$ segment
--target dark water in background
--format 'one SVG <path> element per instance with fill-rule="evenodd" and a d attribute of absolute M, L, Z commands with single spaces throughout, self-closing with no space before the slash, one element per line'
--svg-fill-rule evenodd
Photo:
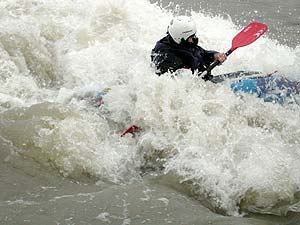
<path fill-rule="evenodd" d="M 219 15 L 223 17 L 230 16 L 234 23 L 241 26 L 244 26 L 250 22 L 257 21 L 268 24 L 269 29 L 268 36 L 275 40 L 277 40 L 282 44 L 292 47 L 298 46 L 300 43 L 300 0 L 285 0 L 287 1 L 279 0 L 228 0 L 224 1 L 214 0 L 203 0 L 199 1 L 195 0 L 175 0 L 171 1 L 167 0 L 161 0 L 159 4 L 168 9 L 175 9 L 177 4 L 180 6 L 179 13 L 186 13 L 186 10 L 192 9 L 194 11 L 198 12 L 198 11 L 210 13 L 213 15 Z M 152 0 L 150 2 L 156 2 L 158 1 Z"/>

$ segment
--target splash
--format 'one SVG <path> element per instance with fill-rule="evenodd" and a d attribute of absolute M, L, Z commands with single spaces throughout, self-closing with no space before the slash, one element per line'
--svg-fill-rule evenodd
<path fill-rule="evenodd" d="M 14 1 L 0 2 L 0 25 L 0 110 L 1 136 L 13 144 L 19 154 L 32 158 L 45 166 L 56 170 L 63 175 L 78 179 L 85 176 L 117 183 L 127 183 L 141 178 L 142 168 L 149 168 L 167 175 L 172 173 L 198 198 L 205 196 L 213 209 L 232 215 L 238 215 L 242 210 L 278 214 L 299 210 L 297 194 L 300 188 L 299 145 L 300 141 L 299 107 L 295 105 L 280 106 L 246 95 L 239 99 L 226 85 L 206 83 L 186 71 L 174 78 L 170 75 L 156 77 L 150 64 L 150 53 L 156 41 L 164 35 L 172 14 L 145 0 L 83 1 Z M 266 36 L 247 47 L 237 50 L 223 66 L 216 68 L 215 74 L 243 70 L 255 70 L 267 73 L 277 70 L 292 79 L 300 79 L 299 68 L 300 51 L 299 46 L 294 49 L 279 44 Z M 198 28 L 200 45 L 207 49 L 226 51 L 230 48 L 231 40 L 241 28 L 234 25 L 231 20 L 192 12 Z M 112 89 L 103 97 L 104 103 L 99 108 L 95 108 L 82 99 L 91 96 L 108 87 Z M 120 134 L 134 123 L 144 129 L 138 139 L 134 139 L 128 134 L 120 140 Z"/>

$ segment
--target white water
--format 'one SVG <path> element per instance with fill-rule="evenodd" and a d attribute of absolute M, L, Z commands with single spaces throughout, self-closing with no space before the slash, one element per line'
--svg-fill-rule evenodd
<path fill-rule="evenodd" d="M 156 42 L 164 35 L 172 14 L 164 11 L 144 0 L 78 1 L 4 1 L 0 3 L 0 112 L 1 136 L 16 146 L 16 151 L 58 171 L 63 175 L 78 178 L 86 176 L 118 183 L 126 183 L 140 179 L 140 166 L 164 167 L 162 173 L 175 175 L 198 198 L 205 197 L 213 207 L 232 215 L 238 215 L 240 206 L 246 210 L 284 215 L 288 210 L 299 211 L 300 167 L 300 135 L 299 106 L 294 104 L 283 106 L 264 102 L 252 96 L 237 97 L 226 85 L 206 83 L 187 72 L 173 79 L 169 76 L 157 77 L 150 65 L 150 53 Z M 268 73 L 277 70 L 292 79 L 300 79 L 300 46 L 293 49 L 268 39 L 267 35 L 249 46 L 236 50 L 224 65 L 215 69 L 215 74 L 241 70 L 256 70 Z M 232 37 L 240 30 L 230 20 L 193 13 L 199 32 L 200 44 L 203 48 L 224 51 L 229 50 Z M 92 95 L 106 87 L 113 89 L 104 98 L 105 103 L 100 109 L 94 108 L 80 98 Z M 137 140 L 129 136 L 120 139 L 120 134 L 133 123 L 144 129 Z"/>

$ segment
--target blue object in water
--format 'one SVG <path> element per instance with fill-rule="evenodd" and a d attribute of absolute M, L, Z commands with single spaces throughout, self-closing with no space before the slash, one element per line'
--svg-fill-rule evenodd
<path fill-rule="evenodd" d="M 231 85 L 231 89 L 235 92 L 241 91 L 247 93 L 252 93 L 250 94 L 258 93 L 257 79 L 242 79 L 244 80 L 234 81 Z"/>
<path fill-rule="evenodd" d="M 274 75 L 270 76 L 244 79 L 232 82 L 230 88 L 235 92 L 240 92 L 240 91 L 245 93 L 256 94 L 258 98 L 263 98 L 265 102 L 274 102 L 282 104 L 287 99 L 285 98 L 290 98 L 294 95 L 298 95 L 300 92 L 300 82 L 296 81 L 291 81 L 279 75 Z"/>

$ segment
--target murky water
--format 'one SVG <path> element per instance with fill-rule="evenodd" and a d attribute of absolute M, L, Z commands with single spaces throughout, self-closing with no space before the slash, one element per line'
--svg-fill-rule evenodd
<path fill-rule="evenodd" d="M 252 95 L 237 96 L 225 85 L 216 85 L 197 79 L 187 72 L 175 78 L 169 76 L 157 77 L 149 64 L 151 50 L 158 39 L 165 35 L 166 28 L 174 12 L 163 9 L 145 0 L 57 1 L 15 1 L 0 1 L 0 170 L 0 224 L 221 224 L 299 224 L 300 174 L 300 135 L 299 106 L 295 104 L 282 105 L 266 103 Z M 225 64 L 215 69 L 216 74 L 240 70 L 255 70 L 267 73 L 276 70 L 292 79 L 300 79 L 300 51 L 298 41 L 299 26 L 290 19 L 284 21 L 276 13 L 277 17 L 265 16 L 271 32 L 251 45 L 236 51 Z M 229 48 L 232 37 L 251 19 L 257 4 L 244 1 L 239 5 L 233 2 L 223 6 L 217 3 L 210 5 L 202 1 L 200 12 L 191 12 L 201 33 L 199 42 L 204 48 L 224 51 Z M 111 87 L 104 97 L 104 104 L 95 108 L 89 100 L 106 87 Z M 135 137 L 127 135 L 121 139 L 120 134 L 132 124 L 142 127 L 141 133 Z M 273 19 L 289 25 L 286 40 L 277 34 L 277 22 L 269 22 Z M 236 17 L 241 7 L 252 15 L 243 20 Z M 298 15 L 298 2 L 293 1 L 292 16 Z M 208 10 L 223 15 L 207 14 Z M 282 5 L 280 13 L 289 8 Z M 226 17 L 227 12 L 231 14 L 232 21 Z M 196 2 L 191 5 L 194 9 L 198 6 Z M 269 16 L 271 11 L 263 10 Z"/>

